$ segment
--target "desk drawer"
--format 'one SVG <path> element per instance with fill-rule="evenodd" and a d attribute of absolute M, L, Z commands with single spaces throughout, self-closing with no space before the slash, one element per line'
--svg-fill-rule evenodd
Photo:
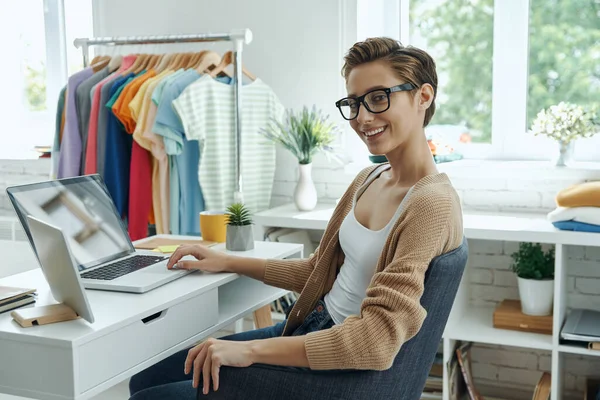
<path fill-rule="evenodd" d="M 214 325 L 218 322 L 218 289 L 216 288 L 180 303 L 158 313 L 151 315 L 81 346 L 79 350 L 79 392 L 82 393 L 99 384 L 127 370 Z"/>

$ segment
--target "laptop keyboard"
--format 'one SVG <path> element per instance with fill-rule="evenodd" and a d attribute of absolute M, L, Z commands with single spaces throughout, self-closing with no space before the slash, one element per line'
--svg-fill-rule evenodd
<path fill-rule="evenodd" d="M 81 274 L 81 278 L 103 280 L 113 280 L 119 277 L 144 268 L 166 259 L 164 256 L 141 255 L 137 255 L 132 257 L 126 258 L 93 270 Z"/>

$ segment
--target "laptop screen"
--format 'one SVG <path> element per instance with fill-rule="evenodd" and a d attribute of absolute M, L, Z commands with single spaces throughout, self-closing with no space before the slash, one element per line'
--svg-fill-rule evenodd
<path fill-rule="evenodd" d="M 37 253 L 28 224 L 26 215 L 31 215 L 49 224 L 60 228 L 68 241 L 72 252 L 81 270 L 95 266 L 102 263 L 134 252 L 133 246 L 103 181 L 99 175 L 84 176 L 31 184 L 7 188 L 7 192 L 36 255 Z"/>

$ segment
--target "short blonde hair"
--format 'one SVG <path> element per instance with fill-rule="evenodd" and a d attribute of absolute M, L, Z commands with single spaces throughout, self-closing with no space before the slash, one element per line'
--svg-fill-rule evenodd
<path fill-rule="evenodd" d="M 430 106 L 426 111 L 424 121 L 424 127 L 428 125 L 432 118 L 435 112 L 435 100 L 437 93 L 437 86 L 438 82 L 435 62 L 431 56 L 423 50 L 412 46 L 404 46 L 400 42 L 390 38 L 384 37 L 376 37 L 367 39 L 352 46 L 344 58 L 345 63 L 342 69 L 342 75 L 347 80 L 352 69 L 362 64 L 379 60 L 387 62 L 395 72 L 397 76 L 407 82 L 419 87 L 426 83 L 430 84 L 433 88 L 434 92 L 434 97 Z M 410 93 L 414 97 L 414 91 Z"/>

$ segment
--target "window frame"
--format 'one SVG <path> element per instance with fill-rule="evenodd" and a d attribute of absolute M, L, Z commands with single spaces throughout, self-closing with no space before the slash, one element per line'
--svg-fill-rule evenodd
<path fill-rule="evenodd" d="M 492 92 L 492 136 L 491 143 L 475 143 L 463 146 L 460 150 L 465 159 L 514 160 L 532 161 L 537 160 L 550 160 L 558 150 L 558 144 L 550 139 L 542 137 L 535 137 L 526 131 L 529 64 L 529 31 L 530 1 L 514 0 L 495 0 L 493 21 Z M 389 17 L 377 22 L 385 24 L 381 32 L 400 40 L 404 44 L 410 44 L 410 25 L 409 14 L 410 0 L 390 0 L 385 6 L 388 14 L 394 10 L 398 12 L 397 24 L 389 27 Z M 600 147 L 600 133 L 589 139 L 578 140 L 575 144 L 574 157 L 575 161 L 598 161 L 600 157 L 594 150 Z M 359 13 L 358 18 L 359 24 L 376 22 L 362 18 Z M 362 153 L 353 148 L 351 154 Z M 361 40 L 359 27 L 358 40 Z M 370 31 L 374 29 L 361 28 Z M 389 35 L 390 31 L 396 35 Z"/>
<path fill-rule="evenodd" d="M 56 111 L 54 104 L 62 88 L 66 83 L 68 78 L 67 71 L 67 59 L 66 38 L 64 0 L 44 0 L 44 17 L 45 29 L 46 51 L 46 81 L 47 111 L 54 115 Z"/>

